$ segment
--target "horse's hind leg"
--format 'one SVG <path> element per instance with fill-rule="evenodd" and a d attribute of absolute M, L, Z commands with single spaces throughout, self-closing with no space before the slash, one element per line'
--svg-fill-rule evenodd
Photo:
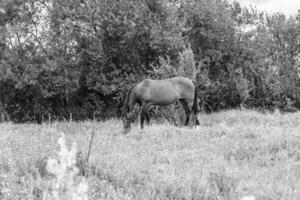
<path fill-rule="evenodd" d="M 200 124 L 197 118 L 197 110 L 196 112 L 193 108 L 193 105 L 191 105 L 192 110 L 191 108 L 191 114 L 193 114 L 193 118 L 195 121 L 196 125 L 200 125 Z"/>
<path fill-rule="evenodd" d="M 196 125 L 200 125 L 200 124 L 197 118 L 197 115 L 195 113 L 195 117 Z"/>
<path fill-rule="evenodd" d="M 191 110 L 188 105 L 186 101 L 184 99 L 180 99 L 180 101 L 185 111 L 186 115 L 185 126 L 188 126 L 190 118 Z"/>

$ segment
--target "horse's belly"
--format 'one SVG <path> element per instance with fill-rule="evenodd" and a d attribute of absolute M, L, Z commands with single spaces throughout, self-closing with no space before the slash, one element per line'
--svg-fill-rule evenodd
<path fill-rule="evenodd" d="M 163 106 L 167 106 L 173 104 L 177 99 L 168 100 L 170 99 L 166 100 L 156 101 L 152 101 L 152 103 L 150 104 L 154 105 Z"/>
<path fill-rule="evenodd" d="M 149 91 L 147 95 L 146 93 L 144 96 L 144 101 L 148 102 L 154 105 L 166 106 L 171 104 L 175 102 L 175 101 L 179 99 L 179 97 L 177 93 L 169 89 L 161 88 L 160 90 L 154 91 Z"/>

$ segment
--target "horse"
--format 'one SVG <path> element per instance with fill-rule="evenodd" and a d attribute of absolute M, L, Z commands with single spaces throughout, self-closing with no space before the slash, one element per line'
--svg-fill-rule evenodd
<path fill-rule="evenodd" d="M 144 127 L 144 123 L 145 117 L 149 126 L 150 121 L 149 110 L 150 106 L 167 106 L 172 104 L 179 100 L 183 107 L 186 113 L 185 126 L 188 126 L 190 119 L 190 115 L 193 113 L 195 116 L 199 112 L 198 108 L 197 97 L 197 90 L 194 84 L 190 79 L 183 77 L 175 77 L 171 78 L 158 80 L 146 79 L 140 82 L 129 89 L 126 94 L 123 105 L 122 112 L 122 116 L 125 133 L 130 132 L 130 122 L 131 114 L 134 108 L 135 104 L 139 104 L 142 108 L 140 120 L 140 125 L 142 130 Z M 196 116 L 196 123 L 199 126 L 199 122 Z"/>

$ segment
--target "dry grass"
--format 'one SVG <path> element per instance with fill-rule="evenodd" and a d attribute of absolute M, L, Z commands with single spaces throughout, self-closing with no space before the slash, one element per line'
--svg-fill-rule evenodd
<path fill-rule="evenodd" d="M 81 169 L 87 177 L 89 186 L 88 193 L 90 200 L 97 199 L 174 199 L 233 200 L 252 195 L 258 200 L 300 200 L 300 113 L 286 114 L 275 113 L 263 114 L 252 111 L 233 111 L 198 116 L 202 126 L 195 128 L 180 128 L 168 125 L 153 125 L 141 131 L 136 125 L 128 135 L 122 135 L 122 123 L 116 119 L 105 122 L 69 122 L 39 125 L 31 124 L 16 125 L 8 123 L 0 124 L 0 199 L 43 199 L 43 195 L 49 187 L 48 180 L 52 178 L 45 170 L 45 164 L 48 157 L 56 157 L 58 149 L 57 140 L 60 136 L 60 131 L 65 133 L 68 146 L 75 141 L 78 145 L 79 150 L 86 156 L 88 149 L 91 132 L 95 130 L 95 135 L 88 165 L 84 164 Z"/>

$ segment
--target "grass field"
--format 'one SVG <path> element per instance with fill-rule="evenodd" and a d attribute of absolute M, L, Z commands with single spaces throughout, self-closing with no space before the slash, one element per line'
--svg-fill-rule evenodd
<path fill-rule="evenodd" d="M 52 157 L 57 157 L 58 147 L 57 141 L 61 132 L 65 133 L 68 146 L 75 141 L 78 149 L 86 157 L 92 130 L 95 134 L 88 166 L 84 167 L 88 170 L 88 196 L 90 200 L 99 199 L 134 199 L 138 200 L 163 199 L 238 200 L 245 196 L 253 195 L 258 200 L 300 200 L 300 113 L 286 114 L 275 113 L 263 114 L 253 111 L 237 111 L 233 110 L 219 113 L 199 115 L 201 126 L 194 128 L 182 128 L 164 124 L 157 125 L 153 124 L 142 131 L 135 125 L 127 135 L 122 135 L 122 123 L 117 120 L 111 120 L 104 122 L 62 122 L 38 125 L 34 124 L 18 124 L 6 123 L 0 124 L 0 199 L 43 199 L 43 194 L 47 189 L 49 176 L 45 175 L 45 158 Z"/>

